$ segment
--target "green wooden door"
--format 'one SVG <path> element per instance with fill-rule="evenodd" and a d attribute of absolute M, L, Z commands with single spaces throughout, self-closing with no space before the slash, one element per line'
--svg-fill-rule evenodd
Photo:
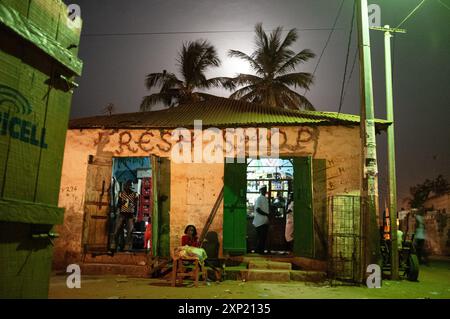
<path fill-rule="evenodd" d="M 247 163 L 225 163 L 224 176 L 224 204 L 223 239 L 223 251 L 232 254 L 246 254 L 246 229 L 247 225 L 246 200 L 246 184 Z"/>
<path fill-rule="evenodd" d="M 312 174 L 312 159 L 309 155 L 308 157 L 297 157 L 293 159 L 294 165 L 294 237 L 294 253 L 296 256 L 309 257 L 313 257 L 314 253 L 314 225 L 313 221 Z"/>
<path fill-rule="evenodd" d="M 170 209 L 170 160 L 166 158 L 154 156 L 152 154 L 151 158 L 153 187 L 153 201 L 152 224 L 152 250 L 153 256 L 166 257 L 170 256 L 170 217 L 169 213 Z"/>

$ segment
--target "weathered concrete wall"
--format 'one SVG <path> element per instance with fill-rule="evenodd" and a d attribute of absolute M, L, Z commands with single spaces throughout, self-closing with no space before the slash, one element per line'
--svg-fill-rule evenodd
<path fill-rule="evenodd" d="M 67 264 L 79 260 L 82 247 L 83 211 L 86 180 L 87 163 L 89 155 L 127 157 L 156 155 L 170 158 L 171 150 L 170 130 L 109 130 L 91 129 L 89 130 L 69 130 L 67 134 L 59 201 L 59 205 L 66 208 L 64 224 L 58 228 L 61 236 L 56 242 L 54 264 L 58 268 L 65 268 Z M 358 127 L 325 126 L 320 128 L 306 127 L 281 127 L 279 136 L 280 144 L 280 155 L 289 156 L 302 156 L 311 155 L 315 158 L 326 160 L 327 196 L 337 194 L 358 192 L 360 183 L 360 140 Z M 190 223 L 197 225 L 199 234 L 222 187 L 224 170 L 223 164 L 178 164 L 171 162 L 171 186 L 170 233 L 171 251 L 178 245 L 185 226 Z M 219 210 L 210 229 L 218 232 L 222 243 L 223 205 Z"/>
<path fill-rule="evenodd" d="M 210 214 L 216 200 L 223 186 L 223 182 L 224 168 L 223 164 L 171 164 L 171 194 L 172 198 L 170 214 L 170 225 L 171 231 L 170 235 L 171 251 L 181 244 L 181 237 L 187 224 L 195 224 L 199 237 Z M 223 217 L 223 203 L 221 204 L 209 229 L 218 233 L 220 243 L 222 243 Z"/>
<path fill-rule="evenodd" d="M 450 193 L 449 193 L 439 196 L 435 196 L 430 198 L 424 203 L 424 207 L 431 210 L 445 210 L 446 212 L 450 212 Z"/>

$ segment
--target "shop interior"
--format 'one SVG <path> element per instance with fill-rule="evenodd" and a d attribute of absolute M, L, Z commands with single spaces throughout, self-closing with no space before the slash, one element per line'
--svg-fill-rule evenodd
<path fill-rule="evenodd" d="M 118 157 L 113 159 L 111 190 L 111 201 L 110 205 L 111 209 L 109 228 L 109 235 L 110 246 L 114 238 L 114 231 L 119 210 L 118 204 L 119 192 L 124 191 L 124 186 L 127 181 L 131 181 L 132 185 L 131 189 L 138 194 L 138 201 L 134 213 L 136 217 L 132 234 L 132 251 L 149 251 L 151 248 L 151 236 L 148 235 L 151 230 L 152 196 L 152 172 L 150 158 L 146 157 Z M 117 251 L 122 251 L 124 247 L 125 239 L 127 235 L 127 231 L 124 224 L 119 233 L 116 248 Z"/>
<path fill-rule="evenodd" d="M 270 211 L 269 223 L 270 223 L 266 247 L 268 253 L 275 254 L 286 254 L 285 227 L 286 220 L 285 213 L 288 203 L 288 197 L 293 189 L 293 164 L 291 159 L 273 159 L 269 158 L 263 159 L 253 159 L 249 158 L 247 161 L 247 253 L 254 253 L 256 246 L 256 232 L 252 223 L 254 215 L 254 204 L 256 199 L 259 195 L 259 188 L 266 184 L 268 192 L 267 195 L 269 201 Z"/>

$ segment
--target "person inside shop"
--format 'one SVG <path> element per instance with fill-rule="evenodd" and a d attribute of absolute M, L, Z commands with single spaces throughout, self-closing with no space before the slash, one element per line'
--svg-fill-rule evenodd
<path fill-rule="evenodd" d="M 277 197 L 273 200 L 272 205 L 276 210 L 276 216 L 279 217 L 283 217 L 285 212 L 286 202 L 285 198 L 282 196 L 282 192 L 278 192 L 277 195 Z"/>
<path fill-rule="evenodd" d="M 268 233 L 269 225 L 269 201 L 266 196 L 267 190 L 267 186 L 263 185 L 259 190 L 260 194 L 255 201 L 254 210 L 255 214 L 254 215 L 253 224 L 256 230 L 257 238 L 257 247 L 256 252 L 260 254 L 266 253 L 266 241 Z"/>
<path fill-rule="evenodd" d="M 184 234 L 186 235 L 183 235 L 181 241 L 181 245 L 184 246 L 186 245 L 196 247 L 200 247 L 199 239 L 198 239 L 197 235 L 197 231 L 195 226 L 193 225 L 187 225 L 184 231 Z"/>
<path fill-rule="evenodd" d="M 127 180 L 124 186 L 124 190 L 119 193 L 118 200 L 119 214 L 116 220 L 114 235 L 114 241 L 110 248 L 116 249 L 119 236 L 123 230 L 123 226 L 125 225 L 127 234 L 125 238 L 124 251 L 130 251 L 132 247 L 132 234 L 134 227 L 137 209 L 138 194 L 131 189 L 132 185 L 132 180 Z"/>
<path fill-rule="evenodd" d="M 152 250 L 151 249 L 152 231 L 152 226 L 151 219 L 149 219 L 146 224 L 146 227 L 144 235 L 144 249 L 146 249 L 148 251 Z"/>
<path fill-rule="evenodd" d="M 287 250 L 290 254 L 293 250 L 294 238 L 294 208 L 293 193 L 290 193 L 287 207 L 286 212 L 286 219 L 285 234 L 285 238 L 287 245 Z"/>

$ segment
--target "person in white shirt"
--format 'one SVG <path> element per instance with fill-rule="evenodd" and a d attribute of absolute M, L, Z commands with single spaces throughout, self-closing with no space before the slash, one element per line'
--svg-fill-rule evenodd
<path fill-rule="evenodd" d="M 264 255 L 269 225 L 269 202 L 266 196 L 267 190 L 267 186 L 262 186 L 259 190 L 260 194 L 255 201 L 254 210 L 255 214 L 254 215 L 253 224 L 256 230 L 257 236 L 257 253 Z"/>

